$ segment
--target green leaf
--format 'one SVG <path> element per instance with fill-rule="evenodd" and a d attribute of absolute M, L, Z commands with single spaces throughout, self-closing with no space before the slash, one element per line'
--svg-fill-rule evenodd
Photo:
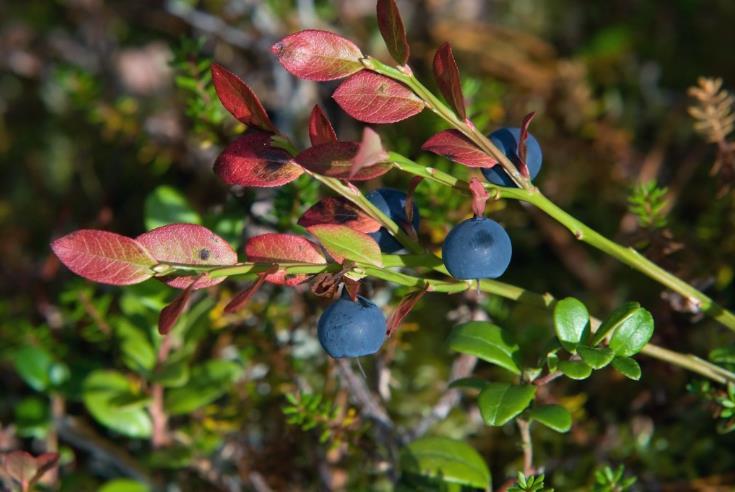
<path fill-rule="evenodd" d="M 462 324 L 454 328 L 450 334 L 448 340 L 450 349 L 462 353 L 473 355 L 481 359 L 499 366 L 517 375 L 522 373 L 517 361 L 519 346 L 510 340 L 508 333 L 498 326 L 488 322 L 475 321 Z"/>
<path fill-rule="evenodd" d="M 606 320 L 605 319 L 592 337 L 590 345 L 597 345 L 606 337 L 608 333 L 615 329 L 636 313 L 636 311 L 640 308 L 640 304 L 636 302 L 627 302 L 614 310 Z"/>
<path fill-rule="evenodd" d="M 15 425 L 17 429 L 17 434 L 22 437 L 32 437 L 37 439 L 41 439 L 45 438 L 49 429 L 50 420 L 49 409 L 50 405 L 46 399 L 33 396 L 33 397 L 26 398 L 15 404 L 14 408 L 15 418 Z"/>
<path fill-rule="evenodd" d="M 563 433 L 567 432 L 571 428 L 572 420 L 570 412 L 560 405 L 546 405 L 544 406 L 534 407 L 529 414 L 530 419 L 538 422 L 558 432 Z"/>
<path fill-rule="evenodd" d="M 558 365 L 560 371 L 568 377 L 577 380 L 582 380 L 588 378 L 592 372 L 592 368 L 584 362 L 579 360 L 561 360 Z"/>
<path fill-rule="evenodd" d="M 218 359 L 208 361 L 192 369 L 189 381 L 186 385 L 180 388 L 173 388 L 165 394 L 165 408 L 170 415 L 179 415 L 189 413 L 216 400 L 230 390 L 232 384 L 240 375 L 243 369 L 238 364 L 225 360 Z"/>
<path fill-rule="evenodd" d="M 526 409 L 535 396 L 536 387 L 532 385 L 513 385 L 506 383 L 488 383 L 481 392 L 478 398 L 478 403 L 483 419 L 487 425 L 495 426 L 499 426 L 503 425 L 518 415 Z"/>
<path fill-rule="evenodd" d="M 169 388 L 180 387 L 186 385 L 189 380 L 190 375 L 188 354 L 181 353 L 171 357 L 152 375 L 151 380 Z"/>
<path fill-rule="evenodd" d="M 31 346 L 24 346 L 16 352 L 14 360 L 16 370 L 20 376 L 29 386 L 38 391 L 43 391 L 50 386 L 50 371 L 54 361 L 49 353 L 45 350 L 39 347 Z"/>
<path fill-rule="evenodd" d="M 132 383 L 122 374 L 114 371 L 96 370 L 89 374 L 83 385 L 83 400 L 85 405 L 94 418 L 103 425 L 120 433 L 132 437 L 145 438 L 151 435 L 152 427 L 149 415 L 145 409 L 140 404 L 140 398 L 134 393 Z"/>
<path fill-rule="evenodd" d="M 150 488 L 144 484 L 135 480 L 129 479 L 117 479 L 106 482 L 97 492 L 149 492 Z"/>
<path fill-rule="evenodd" d="M 555 305 L 553 314 L 555 331 L 558 339 L 563 348 L 568 351 L 574 353 L 578 343 L 588 336 L 589 332 L 589 314 L 584 304 L 575 298 L 569 297 L 560 301 Z"/>
<path fill-rule="evenodd" d="M 440 437 L 425 437 L 414 441 L 402 450 L 400 459 L 401 467 L 403 473 L 418 475 L 433 478 L 438 478 L 445 482 L 459 484 L 477 488 L 486 489 L 490 486 L 491 474 L 485 462 L 476 450 L 464 442 L 452 439 Z"/>
<path fill-rule="evenodd" d="M 480 378 L 470 377 L 462 378 L 453 381 L 449 384 L 449 388 L 455 389 L 453 388 L 474 389 L 481 390 L 489 383 L 485 380 Z"/>
<path fill-rule="evenodd" d="M 192 209 L 187 200 L 181 193 L 174 188 L 166 185 L 160 185 L 146 197 L 144 207 L 145 225 L 148 231 L 168 224 L 178 223 L 201 224 L 201 219 L 198 213 Z"/>
<path fill-rule="evenodd" d="M 615 369 L 626 377 L 633 380 L 639 380 L 641 376 L 641 369 L 637 362 L 633 359 L 629 357 L 615 357 L 612 362 L 612 365 Z"/>
<path fill-rule="evenodd" d="M 735 364 L 735 345 L 728 345 L 730 346 L 719 347 L 713 350 L 709 354 L 709 358 L 711 362 L 722 364 Z"/>
<path fill-rule="evenodd" d="M 364 233 L 352 229 L 346 226 L 334 224 L 322 224 L 309 227 L 306 229 L 316 237 L 335 260 L 341 263 L 346 259 L 375 266 L 382 267 L 382 255 L 379 247 L 376 241 L 371 237 Z"/>
<path fill-rule="evenodd" d="M 609 343 L 609 347 L 614 351 L 617 356 L 629 357 L 638 353 L 648 342 L 651 338 L 654 330 L 654 321 L 650 312 L 643 308 L 639 308 L 634 312 L 615 328 Z"/>
<path fill-rule="evenodd" d="M 583 345 L 578 345 L 577 351 L 583 361 L 593 369 L 600 369 L 608 365 L 612 361 L 615 356 L 614 352 L 610 349 L 606 347 L 590 347 Z"/>
<path fill-rule="evenodd" d="M 155 351 L 145 330 L 133 324 L 126 318 L 117 318 L 115 325 L 115 333 L 119 340 L 119 345 L 122 352 L 122 359 L 124 364 L 129 368 L 137 373 L 146 374 L 153 370 L 156 362 L 156 356 Z"/>

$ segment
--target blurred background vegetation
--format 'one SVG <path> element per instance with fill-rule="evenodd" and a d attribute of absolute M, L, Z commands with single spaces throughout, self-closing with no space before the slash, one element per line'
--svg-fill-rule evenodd
<path fill-rule="evenodd" d="M 281 189 L 227 189 L 210 171 L 220 148 L 243 128 L 220 107 L 208 76 L 212 59 L 241 75 L 258 93 L 279 128 L 306 146 L 306 118 L 315 102 L 323 105 L 342 139 L 356 138 L 362 130 L 328 99 L 335 85 L 299 81 L 283 71 L 269 51 L 273 41 L 306 26 L 339 31 L 378 58 L 389 59 L 376 28 L 374 0 L 170 0 L 166 1 L 34 0 L 0 4 L 0 275 L 0 450 L 60 451 L 60 468 L 44 477 L 45 486 L 55 490 L 138 490 L 174 485 L 170 490 L 388 490 L 396 455 L 378 427 L 349 396 L 336 365 L 324 357 L 315 338 L 316 318 L 324 305 L 307 290 L 266 286 L 240 315 L 224 315 L 221 309 L 238 286 L 236 281 L 201 295 L 176 330 L 178 346 L 164 374 L 152 374 L 157 351 L 156 321 L 160 308 L 177 294 L 154 281 L 125 290 L 94 285 L 73 276 L 50 254 L 49 241 L 78 228 L 104 228 L 131 236 L 170 221 L 202 222 L 240 248 L 246 237 L 273 230 L 301 232 L 295 220 L 321 196 L 318 184 L 304 177 Z M 537 184 L 555 201 L 598 230 L 643 252 L 727 305 L 734 308 L 735 203 L 729 186 L 734 174 L 718 161 L 717 147 L 694 131 L 687 89 L 701 76 L 722 77 L 726 89 L 735 83 L 735 3 L 729 0 L 574 1 L 570 0 L 425 0 L 400 3 L 412 45 L 412 67 L 428 83 L 433 50 L 443 41 L 452 42 L 475 123 L 484 130 L 517 125 L 528 111 L 539 113 L 531 129 L 543 146 L 545 163 Z M 576 422 L 570 434 L 535 431 L 536 460 L 556 490 L 590 490 L 599 466 L 624 464 L 627 474 L 639 477 L 634 490 L 730 490 L 735 481 L 735 437 L 694 376 L 641 356 L 644 376 L 637 384 L 603 370 L 585 382 L 554 382 L 546 398 L 572 410 Z M 379 393 L 395 426 L 411 431 L 470 440 L 486 460 L 498 486 L 522 467 L 516 429 L 483 427 L 472 398 L 456 402 L 444 419 L 426 417 L 445 393 L 454 358 L 444 343 L 451 326 L 482 314 L 542 345 L 552 337 L 549 316 L 497 298 L 470 294 L 453 296 L 428 294 L 378 357 L 365 361 L 368 385 Z M 575 242 L 565 230 L 536 211 L 502 201 L 491 203 L 491 216 L 505 224 L 514 242 L 514 260 L 504 280 L 536 291 L 577 296 L 601 316 L 624 300 L 637 300 L 652 311 L 657 322 L 655 342 L 669 348 L 714 357 L 723 365 L 734 365 L 731 334 L 640 275 Z M 423 182 L 416 197 L 422 214 L 421 241 L 437 251 L 450 227 L 471 213 L 469 200 Z M 468 170 L 419 151 L 420 145 L 443 125 L 428 112 L 379 132 L 389 148 L 463 177 Z M 145 388 L 154 384 L 165 386 L 171 441 L 152 446 Z M 381 282 L 369 282 L 368 293 L 387 310 L 403 292 Z M 395 172 L 365 186 L 406 187 L 407 179 Z M 110 407 L 104 393 L 119 390 L 127 398 Z M 490 378 L 497 370 L 478 364 L 478 372 Z"/>

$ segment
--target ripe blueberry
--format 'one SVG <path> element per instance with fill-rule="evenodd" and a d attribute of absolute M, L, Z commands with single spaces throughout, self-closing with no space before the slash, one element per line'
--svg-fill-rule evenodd
<path fill-rule="evenodd" d="M 380 188 L 369 193 L 365 196 L 369 201 L 400 226 L 407 222 L 405 207 L 407 197 L 406 193 L 398 190 L 387 188 Z M 389 253 L 396 252 L 404 247 L 385 229 L 381 227 L 378 231 L 369 234 L 379 245 L 382 252 Z M 413 207 L 413 217 L 412 224 L 414 229 L 418 230 L 419 224 L 419 214 L 418 209 L 414 202 Z"/>
<path fill-rule="evenodd" d="M 318 338 L 325 351 L 334 358 L 367 356 L 378 351 L 385 340 L 387 328 L 385 318 L 381 310 L 374 304 L 363 296 L 358 296 L 356 302 L 351 300 L 348 296 L 344 295 L 331 304 L 320 317 L 318 324 Z"/>
<path fill-rule="evenodd" d="M 466 280 L 470 279 L 497 278 L 505 272 L 509 265 L 512 252 L 510 237 L 500 224 L 487 218 L 476 217 L 464 221 L 454 227 L 446 237 L 442 250 L 442 257 L 444 264 L 451 275 L 458 279 Z"/>
<path fill-rule="evenodd" d="M 502 128 L 491 133 L 489 137 L 493 144 L 510 159 L 514 165 L 518 166 L 519 162 L 518 153 L 518 143 L 520 135 L 520 128 Z M 529 133 L 526 142 L 526 160 L 531 180 L 535 179 L 541 168 L 543 158 L 541 148 L 535 137 Z M 515 184 L 499 163 L 491 168 L 484 168 L 482 171 L 488 181 L 497 185 L 509 187 L 515 187 Z"/>

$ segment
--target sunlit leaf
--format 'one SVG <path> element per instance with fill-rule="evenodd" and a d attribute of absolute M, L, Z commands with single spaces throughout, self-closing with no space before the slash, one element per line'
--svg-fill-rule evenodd
<path fill-rule="evenodd" d="M 374 232 L 380 229 L 381 224 L 369 216 L 358 207 L 348 200 L 340 196 L 336 197 L 325 197 L 305 212 L 298 221 L 300 226 L 307 228 L 313 225 L 324 224 L 337 224 L 344 225 L 358 231 L 366 233 Z"/>
<path fill-rule="evenodd" d="M 491 474 L 484 460 L 475 449 L 462 441 L 440 437 L 423 437 L 412 442 L 402 450 L 400 460 L 402 472 L 422 476 L 439 479 L 444 482 L 460 484 L 485 490 L 490 486 Z"/>
<path fill-rule="evenodd" d="M 368 71 L 361 71 L 343 82 L 337 89 L 332 96 L 344 111 L 357 120 L 369 123 L 394 123 L 406 119 L 419 113 L 424 109 L 424 102 L 419 98 L 406 86 L 387 77 Z"/>
<path fill-rule="evenodd" d="M 500 426 L 510 421 L 524 411 L 535 397 L 536 387 L 533 385 L 516 385 L 505 383 L 490 383 L 483 388 L 478 398 L 478 404 L 483 419 L 487 425 L 496 426 Z"/>
<path fill-rule="evenodd" d="M 271 49 L 285 69 L 297 77 L 308 80 L 325 81 L 343 78 L 359 71 L 363 68 L 360 61 L 363 55 L 359 48 L 351 41 L 341 36 L 327 31 L 317 30 L 304 30 L 288 36 L 273 45 Z"/>
<path fill-rule="evenodd" d="M 213 85 L 222 104 L 237 120 L 247 125 L 273 132 L 277 131 L 267 114 L 259 99 L 249 86 L 233 73 L 219 64 L 213 63 L 211 68 Z"/>
<path fill-rule="evenodd" d="M 377 5 L 377 19 L 380 32 L 386 44 L 388 51 L 396 62 L 400 65 L 405 65 L 409 59 L 410 50 L 403 22 L 395 0 L 378 0 Z"/>
<path fill-rule="evenodd" d="M 302 236 L 290 234 L 269 233 L 249 238 L 245 246 L 245 253 L 248 261 L 257 262 L 289 262 L 325 264 L 326 260 L 318 246 Z M 265 280 L 270 283 L 293 286 L 299 284 L 310 277 L 307 275 L 294 275 L 288 276 L 284 270 L 266 276 Z"/>
<path fill-rule="evenodd" d="M 454 109 L 461 120 L 466 119 L 466 112 L 462 93 L 460 76 L 458 67 L 449 44 L 445 42 L 438 49 L 433 60 L 433 68 L 436 81 L 438 86 L 444 97 Z"/>
<path fill-rule="evenodd" d="M 455 130 L 445 130 L 434 135 L 422 145 L 422 149 L 445 157 L 455 162 L 469 167 L 488 168 L 495 166 L 499 161 L 484 152 L 459 131 Z"/>
<path fill-rule="evenodd" d="M 518 364 L 519 346 L 513 342 L 509 334 L 499 327 L 489 322 L 481 321 L 473 321 L 456 326 L 449 335 L 448 341 L 450 349 L 459 352 L 472 355 L 503 368 L 515 374 L 520 374 L 521 370 Z"/>
<path fill-rule="evenodd" d="M 571 427 L 572 421 L 571 413 L 563 407 L 559 405 L 545 405 L 543 406 L 534 407 L 529 413 L 529 418 L 542 424 L 558 432 L 563 433 L 568 432 Z"/>
<path fill-rule="evenodd" d="M 330 224 L 318 225 L 309 227 L 307 230 L 315 236 L 334 259 L 340 263 L 344 261 L 345 259 L 377 266 L 382 266 L 382 257 L 380 249 L 376 241 L 366 234 L 354 230 L 346 226 Z"/>

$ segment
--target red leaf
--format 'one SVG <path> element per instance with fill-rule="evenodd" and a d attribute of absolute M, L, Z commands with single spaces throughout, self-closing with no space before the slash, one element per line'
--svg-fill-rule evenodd
<path fill-rule="evenodd" d="M 424 110 L 424 102 L 419 98 L 406 86 L 387 77 L 368 71 L 361 71 L 343 82 L 337 89 L 332 96 L 344 111 L 357 120 L 369 123 L 393 123 L 406 119 Z"/>
<path fill-rule="evenodd" d="M 410 50 L 401 16 L 395 0 L 378 0 L 377 5 L 377 17 L 379 29 L 390 54 L 398 64 L 405 65 L 409 59 Z"/>
<path fill-rule="evenodd" d="M 302 79 L 317 81 L 327 81 L 343 78 L 360 71 L 363 67 L 360 61 L 363 55 L 359 48 L 351 41 L 341 36 L 327 31 L 317 30 L 303 30 L 284 38 L 272 46 L 272 50 L 286 70 Z"/>
<path fill-rule="evenodd" d="M 368 168 L 377 164 L 388 161 L 388 154 L 383 147 L 380 137 L 375 131 L 367 127 L 363 129 L 363 135 L 357 153 L 352 160 L 352 165 L 350 170 L 349 179 L 353 179 L 358 172 L 364 168 Z"/>
<path fill-rule="evenodd" d="M 287 151 L 273 146 L 271 140 L 272 134 L 258 131 L 252 131 L 238 138 L 225 148 L 216 161 L 214 167 L 215 174 L 227 184 L 257 187 L 277 187 L 293 181 L 303 173 L 303 169 L 294 163 L 293 159 Z"/>
<path fill-rule="evenodd" d="M 534 111 L 525 116 L 522 122 L 518 145 L 519 169 L 520 172 L 524 177 L 529 178 L 530 174 L 526 161 L 527 148 L 526 143 L 528 136 L 528 128 L 531 122 L 534 118 L 536 114 Z"/>
<path fill-rule="evenodd" d="M 459 70 L 454 57 L 449 43 L 444 43 L 436 52 L 433 62 L 434 73 L 438 86 L 444 97 L 454 109 L 457 114 L 462 120 L 466 120 L 466 113 L 462 91 Z"/>
<path fill-rule="evenodd" d="M 234 265 L 237 261 L 237 254 L 226 241 L 205 227 L 192 224 L 170 224 L 152 230 L 139 236 L 137 240 L 148 249 L 154 258 L 160 262 L 166 262 L 195 265 Z M 197 279 L 193 276 L 180 275 L 176 276 L 171 275 L 161 279 L 171 287 L 183 289 L 187 288 Z M 208 287 L 221 283 L 225 278 L 210 278 L 206 277 L 196 281 L 195 290 Z"/>
<path fill-rule="evenodd" d="M 413 176 L 410 180 L 405 203 L 404 208 L 406 216 L 406 221 L 405 225 L 409 227 L 409 234 L 414 240 L 417 239 L 417 231 L 413 228 L 414 205 L 414 199 L 415 191 L 417 187 L 424 178 L 420 176 Z"/>
<path fill-rule="evenodd" d="M 157 262 L 145 246 L 134 239 L 107 231 L 95 230 L 78 230 L 58 239 L 51 244 L 52 250 L 62 263 L 74 273 L 85 278 L 96 282 L 114 285 L 128 285 L 141 282 L 153 276 L 154 272 L 152 268 Z"/>
<path fill-rule="evenodd" d="M 476 217 L 481 217 L 484 213 L 484 211 L 489 195 L 486 189 L 477 177 L 472 177 L 469 183 L 469 188 L 472 195 L 472 204 L 473 212 Z"/>
<path fill-rule="evenodd" d="M 303 151 L 294 160 L 309 171 L 322 175 L 342 179 L 347 179 L 359 181 L 372 179 L 388 172 L 392 167 L 391 163 L 384 162 L 360 169 L 354 176 L 350 176 L 354 158 L 359 154 L 359 144 L 355 142 L 335 142 L 313 146 Z"/>
<path fill-rule="evenodd" d="M 455 162 L 471 167 L 492 168 L 498 161 L 484 152 L 459 131 L 455 130 L 445 130 L 434 135 L 422 145 L 422 149 L 448 158 Z"/>
<path fill-rule="evenodd" d="M 59 457 L 58 453 L 44 453 L 36 457 L 24 451 L 17 450 L 0 455 L 0 476 L 9 477 L 21 484 L 24 490 L 28 489 L 43 476 L 43 474 L 52 468 L 57 464 Z"/>
<path fill-rule="evenodd" d="M 266 273 L 259 273 L 257 280 L 245 289 L 234 296 L 224 308 L 224 313 L 232 314 L 242 309 L 253 295 L 257 292 L 270 275 Z M 275 266 L 273 270 L 278 269 Z"/>
<path fill-rule="evenodd" d="M 428 290 L 428 286 L 426 286 L 421 290 L 412 292 L 403 298 L 399 304 L 389 317 L 387 321 L 387 335 L 390 336 L 398 327 L 403 320 L 411 311 Z"/>
<path fill-rule="evenodd" d="M 206 281 L 204 276 L 202 275 L 196 277 L 176 299 L 162 309 L 159 316 L 158 327 L 159 334 L 164 335 L 168 334 L 188 305 L 192 292 L 196 288 L 195 285 L 200 281 Z"/>
<path fill-rule="evenodd" d="M 326 260 L 317 245 L 301 236 L 290 234 L 269 233 L 250 238 L 245 245 L 245 252 L 249 261 L 262 262 L 295 262 L 321 264 L 326 264 Z M 308 279 L 308 275 L 287 276 L 286 271 L 279 271 L 267 276 L 266 281 L 274 284 L 291 286 L 296 285 Z"/>
<path fill-rule="evenodd" d="M 330 224 L 309 226 L 308 231 L 318 238 L 321 243 L 328 252 L 338 263 L 342 263 L 346 260 L 370 264 L 371 265 L 382 267 L 382 257 L 380 249 L 376 241 L 366 234 L 352 229 L 344 225 Z"/>
<path fill-rule="evenodd" d="M 312 145 L 316 145 L 335 142 L 337 141 L 337 137 L 332 125 L 329 120 L 319 106 L 315 105 L 311 113 L 309 121 L 309 136 Z"/>
<path fill-rule="evenodd" d="M 364 233 L 377 232 L 381 227 L 380 223 L 369 216 L 358 207 L 348 200 L 342 197 L 326 197 L 306 211 L 298 221 L 298 224 L 306 228 L 314 225 L 325 224 L 339 224 Z"/>
<path fill-rule="evenodd" d="M 213 85 L 222 104 L 235 118 L 246 125 L 256 127 L 268 131 L 277 132 L 260 101 L 252 89 L 233 73 L 215 62 L 211 68 Z"/>

